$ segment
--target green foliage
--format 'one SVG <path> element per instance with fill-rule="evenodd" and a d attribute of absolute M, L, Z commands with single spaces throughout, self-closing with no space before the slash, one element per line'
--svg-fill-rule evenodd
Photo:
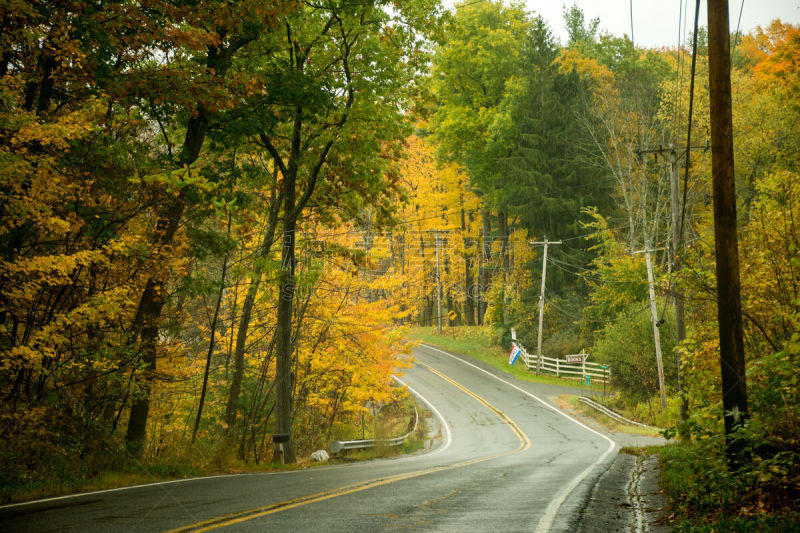
<path fill-rule="evenodd" d="M 588 206 L 604 208 L 610 204 L 607 178 L 589 162 L 592 148 L 577 117 L 587 111 L 583 108 L 588 99 L 588 86 L 576 72 L 562 72 L 555 62 L 558 55 L 558 47 L 549 29 L 541 18 L 532 19 L 522 50 L 524 72 L 507 84 L 505 96 L 500 106 L 501 112 L 490 127 L 486 155 L 494 171 L 473 179 L 482 190 L 491 191 L 498 208 L 518 217 L 521 226 L 538 236 L 557 236 L 562 239 L 576 236 L 582 232 L 581 213 Z M 557 255 L 563 253 L 556 248 L 553 253 Z"/>
<path fill-rule="evenodd" d="M 660 451 L 662 470 L 662 487 L 671 501 L 674 512 L 679 517 L 673 525 L 675 531 L 698 532 L 726 531 L 771 532 L 795 531 L 800 514 L 792 501 L 796 501 L 797 487 L 783 486 L 763 481 L 766 472 L 783 471 L 786 459 L 773 459 L 766 467 L 762 463 L 733 474 L 727 468 L 722 439 L 716 436 L 696 443 L 673 444 L 663 447 Z"/>
<path fill-rule="evenodd" d="M 493 160 L 486 155 L 487 141 L 494 123 L 502 118 L 502 104 L 509 83 L 522 74 L 524 68 L 521 53 L 524 39 L 530 24 L 520 6 L 505 6 L 500 2 L 478 2 L 459 5 L 447 33 L 447 40 L 436 52 L 433 63 L 432 82 L 437 107 L 431 117 L 431 126 L 439 143 L 438 154 L 442 159 L 456 161 L 468 169 L 472 181 L 486 193 L 490 192 L 485 181 L 494 173 L 492 169 Z"/>
<path fill-rule="evenodd" d="M 575 3 L 572 6 L 563 8 L 563 15 L 565 24 L 568 34 L 568 46 L 571 47 L 593 45 L 596 39 L 597 32 L 600 22 L 599 18 L 592 19 L 587 23 L 583 12 Z"/>
<path fill-rule="evenodd" d="M 611 323 L 602 330 L 593 351 L 597 361 L 610 365 L 612 369 L 612 383 L 627 396 L 641 401 L 649 398 L 658 393 L 658 378 L 656 370 L 656 360 L 653 339 L 653 331 L 649 301 L 639 301 L 632 304 Z M 666 385 L 671 388 L 676 384 L 677 368 L 674 355 L 674 319 L 671 310 L 663 314 L 664 323 L 660 327 L 660 335 Z M 663 302 L 658 308 L 663 308 Z"/>

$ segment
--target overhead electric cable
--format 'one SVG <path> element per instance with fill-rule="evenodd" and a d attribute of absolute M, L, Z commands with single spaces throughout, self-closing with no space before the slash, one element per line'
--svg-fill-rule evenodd
<path fill-rule="evenodd" d="M 633 15 L 632 0 L 629 1 L 630 9 L 630 13 L 631 35 L 631 40 L 633 48 L 635 49 L 634 32 Z"/>
<path fill-rule="evenodd" d="M 688 179 L 691 156 L 689 151 L 691 146 L 692 115 L 693 113 L 693 99 L 697 49 L 698 26 L 699 20 L 700 0 L 697 0 L 696 5 L 694 26 L 692 60 L 690 86 L 689 111 L 688 121 L 687 140 L 686 145 L 687 149 L 683 185 L 683 197 L 681 209 L 681 219 L 679 236 L 682 240 L 685 218 L 688 189 Z"/>
<path fill-rule="evenodd" d="M 743 9 L 744 0 L 741 1 L 740 10 L 734 40 L 733 45 L 731 51 L 731 60 L 733 59 L 734 53 L 739 40 L 740 27 Z"/>

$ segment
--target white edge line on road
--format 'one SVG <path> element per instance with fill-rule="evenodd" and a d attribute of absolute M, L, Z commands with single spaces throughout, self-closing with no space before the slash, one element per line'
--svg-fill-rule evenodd
<path fill-rule="evenodd" d="M 410 392 L 424 403 L 439 419 L 444 429 L 445 436 L 445 442 L 440 448 L 425 456 L 429 456 L 440 453 L 449 448 L 452 442 L 452 435 L 448 424 L 443 416 L 434 405 L 409 385 L 396 376 L 392 376 L 395 381 L 406 387 Z"/>
<path fill-rule="evenodd" d="M 153 487 L 177 483 L 209 479 L 215 479 L 239 476 L 249 474 L 222 474 L 220 475 L 185 478 L 165 481 L 134 485 L 72 494 L 54 497 L 40 499 L 4 505 L 0 506 L 0 510 L 5 509 L 69 499 L 95 495 L 122 491 L 147 487 Z"/>
<path fill-rule="evenodd" d="M 576 424 L 608 441 L 610 445 L 608 449 L 593 463 L 582 472 L 573 478 L 570 483 L 561 489 L 549 503 L 535 529 L 535 533 L 545 533 L 549 531 L 555 519 L 558 510 L 569 495 L 589 474 L 592 470 L 600 464 L 614 451 L 617 446 L 616 442 L 599 432 L 591 428 L 531 393 L 515 385 L 488 371 L 461 358 L 440 349 L 427 344 L 421 344 L 426 348 L 434 350 L 459 361 L 464 364 L 474 368 L 511 387 L 534 399 L 543 405 Z"/>

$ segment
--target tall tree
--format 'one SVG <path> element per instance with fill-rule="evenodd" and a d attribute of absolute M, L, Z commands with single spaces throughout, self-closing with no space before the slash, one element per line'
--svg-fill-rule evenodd
<path fill-rule="evenodd" d="M 435 107 L 431 119 L 431 127 L 439 144 L 438 155 L 441 159 L 458 162 L 466 168 L 473 184 L 492 201 L 493 190 L 491 180 L 495 173 L 494 163 L 487 151 L 487 140 L 496 122 L 505 117 L 497 117 L 503 112 L 502 105 L 510 84 L 523 73 L 522 51 L 529 24 L 526 14 L 517 6 L 506 7 L 500 2 L 467 3 L 456 5 L 456 12 L 447 33 L 448 39 L 437 51 L 433 61 L 432 81 L 435 98 Z"/>
<path fill-rule="evenodd" d="M 254 99 L 252 116 L 244 117 L 257 142 L 271 158 L 280 175 L 282 237 L 281 264 L 278 287 L 276 338 L 276 433 L 292 434 L 292 321 L 296 284 L 296 249 L 300 217 L 313 204 L 322 218 L 329 221 L 359 218 L 363 205 L 371 203 L 379 220 L 386 220 L 390 212 L 396 177 L 386 172 L 389 158 L 398 150 L 407 125 L 407 118 L 399 111 L 405 106 L 425 51 L 416 46 L 417 36 L 430 34 L 432 27 L 424 27 L 424 18 L 436 14 L 434 2 L 404 4 L 391 16 L 384 3 L 359 5 L 336 1 L 314 6 L 305 6 L 283 20 L 284 34 L 261 43 L 266 50 L 281 51 L 262 64 L 268 79 L 266 96 Z M 291 438 L 283 447 L 285 462 L 295 462 L 294 447 Z M 393 17 L 403 24 L 394 24 Z"/>
<path fill-rule="evenodd" d="M 610 192 L 605 175 L 591 166 L 585 154 L 592 150 L 578 116 L 586 112 L 585 103 L 589 88 L 576 72 L 562 72 L 556 61 L 560 50 L 550 31 L 541 17 L 535 17 L 523 48 L 522 56 L 526 67 L 524 74 L 510 84 L 491 132 L 487 148 L 488 157 L 496 162 L 498 171 L 492 176 L 491 185 L 496 192 L 498 205 L 511 214 L 518 216 L 521 225 L 536 234 L 568 238 L 582 233 L 581 210 L 587 206 L 603 208 L 608 205 Z"/>
<path fill-rule="evenodd" d="M 186 170 L 179 178 L 176 194 L 170 194 L 158 210 L 153 245 L 159 250 L 170 247 L 186 212 L 197 199 L 197 189 L 191 184 L 198 179 L 192 167 L 200 155 L 208 131 L 221 117 L 219 111 L 236 100 L 233 95 L 247 90 L 240 83 L 228 81 L 227 75 L 238 53 L 277 23 L 278 17 L 288 8 L 284 5 L 262 6 L 248 0 L 233 3 L 208 2 L 196 7 L 187 23 L 199 27 L 211 27 L 201 49 L 190 55 L 205 68 L 186 89 L 192 96 L 188 113 L 179 114 L 173 118 L 185 121 L 182 146 L 170 162 L 176 168 Z M 128 447 L 132 454 L 140 453 L 144 439 L 150 403 L 149 396 L 150 381 L 156 366 L 159 335 L 162 311 L 166 302 L 168 277 L 157 275 L 148 279 L 142 292 L 133 323 L 134 334 L 138 336 L 142 365 L 146 373 L 140 385 L 143 391 L 132 402 L 126 437 Z"/>

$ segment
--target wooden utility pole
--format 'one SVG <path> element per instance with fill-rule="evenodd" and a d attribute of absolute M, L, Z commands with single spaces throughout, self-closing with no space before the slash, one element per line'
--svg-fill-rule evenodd
<path fill-rule="evenodd" d="M 440 239 L 438 229 L 435 233 L 436 253 L 436 271 L 437 293 L 437 314 L 438 334 L 442 334 L 442 324 L 441 301 L 441 290 L 440 267 Z"/>
<path fill-rule="evenodd" d="M 671 245 L 669 249 L 669 258 L 672 275 L 671 288 L 675 316 L 676 338 L 676 348 L 677 382 L 680 399 L 679 417 L 681 424 L 679 432 L 682 438 L 689 438 L 684 426 L 688 420 L 688 399 L 683 393 L 683 386 L 680 350 L 680 344 L 686 338 L 684 304 L 678 281 L 677 273 L 680 269 L 678 255 L 682 249 L 682 238 L 680 224 L 682 204 L 680 193 L 678 173 L 678 156 L 674 147 L 670 147 L 669 157 L 670 161 L 670 197 L 672 234 Z M 691 147 L 688 147 L 685 156 L 689 159 Z"/>
<path fill-rule="evenodd" d="M 643 253 L 645 254 L 648 279 L 649 293 L 651 312 L 651 317 L 653 329 L 659 387 L 662 409 L 666 408 L 666 399 L 664 373 L 660 339 L 660 322 L 658 317 L 656 300 L 655 298 L 653 270 L 650 253 L 656 250 L 646 247 L 647 249 L 633 253 Z"/>
<path fill-rule="evenodd" d="M 741 439 L 734 438 L 735 431 L 742 426 L 748 415 L 743 338 L 739 267 L 733 145 L 730 70 L 729 13 L 727 0 L 708 0 L 708 36 L 712 170 L 717 286 L 718 318 L 720 341 L 720 357 L 724 422 L 728 463 L 731 470 L 736 470 L 742 465 L 744 448 Z"/>
<path fill-rule="evenodd" d="M 548 241 L 545 236 L 545 240 L 540 242 L 531 242 L 532 245 L 544 245 L 543 260 L 542 275 L 540 296 L 539 303 L 538 331 L 537 342 L 537 374 L 541 374 L 542 358 L 542 340 L 543 318 L 546 278 L 546 269 L 548 249 L 548 245 L 555 245 L 562 244 L 561 241 Z"/>
<path fill-rule="evenodd" d="M 681 372 L 681 362 L 679 346 L 686 336 L 685 327 L 685 313 L 683 297 L 678 284 L 677 273 L 680 269 L 680 264 L 678 257 L 682 249 L 681 212 L 683 208 L 679 185 L 678 164 L 679 157 L 687 157 L 687 167 L 689 163 L 689 151 L 698 149 L 707 150 L 709 145 L 703 146 L 694 146 L 684 149 L 679 156 L 677 149 L 673 146 L 644 149 L 636 152 L 640 155 L 650 153 L 663 155 L 668 152 L 670 167 L 670 196 L 671 218 L 671 246 L 669 250 L 669 261 L 673 278 L 671 282 L 671 293 L 675 313 L 676 335 L 676 356 L 678 391 L 681 397 L 680 410 L 680 422 L 685 423 L 688 419 L 688 399 L 683 394 L 683 382 Z M 682 438 L 689 437 L 682 425 L 680 432 Z"/>

